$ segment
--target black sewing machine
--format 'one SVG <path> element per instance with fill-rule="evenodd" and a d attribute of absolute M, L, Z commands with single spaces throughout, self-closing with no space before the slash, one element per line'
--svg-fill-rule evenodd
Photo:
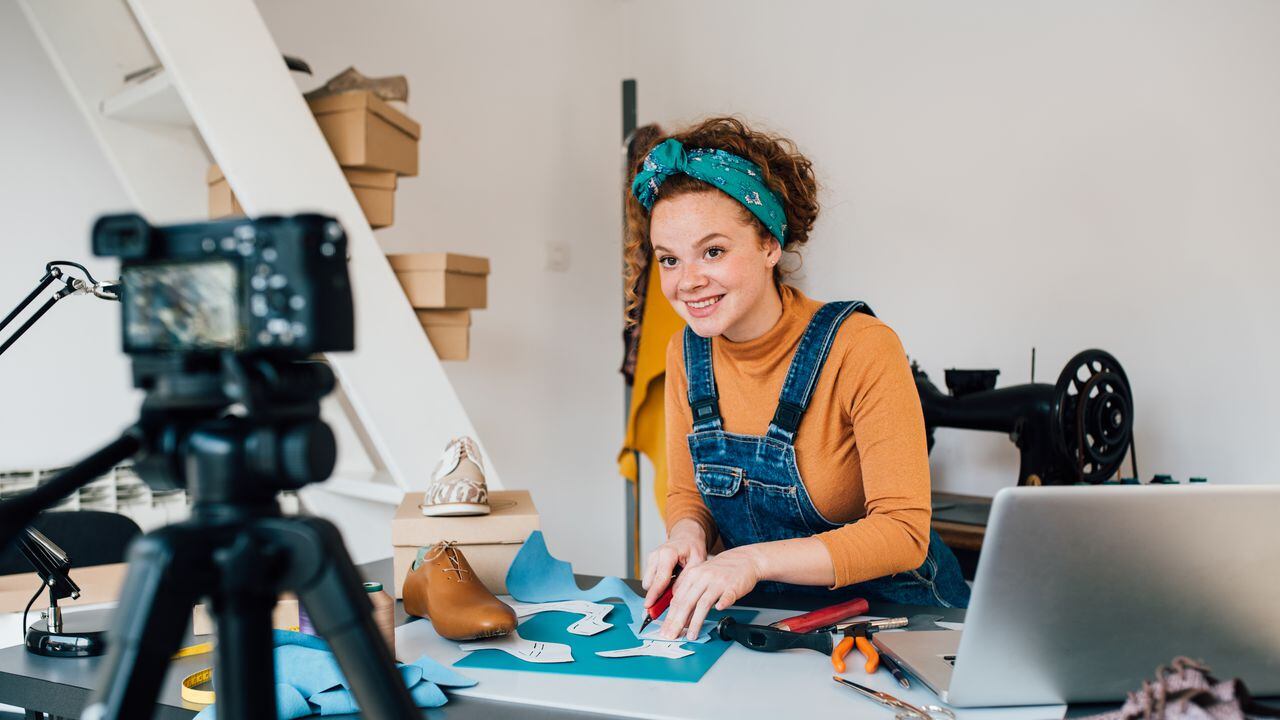
<path fill-rule="evenodd" d="M 1092 349 L 1079 353 L 1069 361 L 1055 384 L 1033 383 L 995 389 L 998 370 L 946 370 L 945 381 L 950 394 L 942 393 L 914 361 L 912 367 L 924 414 L 929 451 L 934 446 L 933 430 L 938 427 L 946 427 L 1006 432 L 1021 452 L 1018 485 L 1098 484 L 1107 481 L 1119 470 L 1127 450 L 1132 457 L 1134 477 L 1138 477 L 1133 440 L 1133 402 L 1127 377 L 1115 358 L 1102 350 Z"/>

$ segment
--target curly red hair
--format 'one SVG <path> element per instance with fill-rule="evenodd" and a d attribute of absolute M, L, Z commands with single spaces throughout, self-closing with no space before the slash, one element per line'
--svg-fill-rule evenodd
<path fill-rule="evenodd" d="M 649 150 L 668 138 L 673 138 L 689 149 L 702 148 L 723 150 L 747 159 L 761 168 L 763 180 L 781 201 L 786 217 L 786 252 L 794 252 L 806 243 L 819 213 L 818 188 L 811 161 L 804 156 L 790 139 L 774 134 L 750 129 L 739 118 L 727 116 L 708 118 L 682 131 L 669 135 L 654 132 L 646 137 L 631 171 L 631 177 L 638 173 Z M 624 245 L 625 316 L 628 326 L 638 321 L 636 283 L 647 266 L 652 250 L 649 234 L 649 213 L 630 192 L 628 185 L 626 199 L 626 227 Z M 677 175 L 667 179 L 661 186 L 658 202 L 690 193 L 722 192 L 713 186 L 686 175 Z M 767 243 L 772 237 L 767 228 L 743 206 L 741 210 L 744 220 L 755 225 L 762 241 Z M 787 272 L 779 265 L 774 268 L 774 282 L 781 282 Z"/>

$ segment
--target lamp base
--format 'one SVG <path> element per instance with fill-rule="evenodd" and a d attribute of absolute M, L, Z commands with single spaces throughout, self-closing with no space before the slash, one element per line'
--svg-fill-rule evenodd
<path fill-rule="evenodd" d="M 50 657 L 91 657 L 105 654 L 107 647 L 106 639 L 107 631 L 101 630 L 75 631 L 65 629 L 56 633 L 49 631 L 45 620 L 39 620 L 28 628 L 25 644 L 28 651 L 40 655 Z"/>

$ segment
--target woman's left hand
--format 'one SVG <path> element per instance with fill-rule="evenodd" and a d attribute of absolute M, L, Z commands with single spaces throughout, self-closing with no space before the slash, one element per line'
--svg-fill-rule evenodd
<path fill-rule="evenodd" d="M 703 623 L 711 609 L 723 610 L 751 591 L 762 578 L 759 560 L 750 545 L 724 551 L 695 566 L 684 569 L 676 579 L 672 599 L 658 636 L 667 640 L 676 640 L 684 628 L 688 628 L 686 639 L 694 641 L 700 632 Z"/>

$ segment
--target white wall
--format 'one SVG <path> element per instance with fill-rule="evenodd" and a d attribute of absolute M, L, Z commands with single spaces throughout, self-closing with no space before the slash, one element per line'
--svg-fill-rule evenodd
<path fill-rule="evenodd" d="M 42 278 L 45 263 L 58 258 L 86 265 L 100 280 L 114 277 L 114 263 L 91 257 L 89 230 L 96 214 L 126 208 L 126 196 L 14 0 L 0 0 L 0 140 L 0 157 L 4 165 L 0 183 L 0 315 L 6 315 Z M 119 349 L 119 305 L 86 296 L 65 297 L 0 358 L 0 471 L 50 467 L 72 462 L 114 437 L 136 417 L 140 398 L 131 388 L 128 365 Z M 22 319 L 0 332 L 0 342 L 10 337 Z"/>
<path fill-rule="evenodd" d="M 395 226 L 378 232 L 388 251 L 444 250 L 492 257 L 489 309 L 474 313 L 471 361 L 449 364 L 448 373 L 508 486 L 533 490 L 552 549 L 586 572 L 620 572 L 623 558 L 622 485 L 613 463 L 622 427 L 619 246 L 620 3 L 567 0 L 535 5 L 511 2 L 425 3 L 262 2 L 259 6 L 283 52 L 303 56 L 315 67 L 317 83 L 353 64 L 370 75 L 406 73 L 412 89 L 408 112 L 423 124 L 422 175 L 400 182 Z M 88 226 L 98 212 L 123 208 L 128 200 L 13 0 L 0 0 L 0 96 L 17 99 L 0 114 L 0 153 L 9 169 L 0 180 L 6 230 L 0 287 L 15 303 L 39 279 L 43 263 L 53 256 L 88 257 Z M 0 415 L 0 469 L 66 462 L 123 427 L 136 412 L 138 399 L 128 388 L 127 364 L 118 351 L 118 307 L 82 298 L 70 298 L 0 360 L 0 393 L 7 411 Z M 568 251 L 568 270 L 545 270 L 549 248 Z M 359 459 L 344 452 L 344 466 L 360 466 Z"/>
<path fill-rule="evenodd" d="M 1228 483 L 1276 482 L 1279 390 L 1273 370 L 1280 351 L 1280 285 L 1273 280 L 1280 263 L 1280 94 L 1275 91 L 1275 68 L 1280 66 L 1280 4 L 1265 2 L 856 2 L 658 1 L 626 2 L 626 72 L 639 80 L 641 122 L 675 124 L 711 114 L 734 113 L 793 137 L 816 163 L 825 207 L 796 283 L 817 299 L 865 298 L 900 334 L 908 350 L 940 385 L 946 367 L 1000 367 L 1002 385 L 1028 381 L 1030 347 L 1038 347 L 1037 382 L 1053 382 L 1070 356 L 1100 346 L 1118 357 L 1134 387 L 1140 470 Z M 987 495 L 1016 481 L 1017 450 L 998 434 L 942 430 L 932 459 L 936 488 Z"/>
<path fill-rule="evenodd" d="M 335 1 L 264 0 L 258 5 L 282 52 L 303 56 L 315 70 L 317 83 L 353 64 L 367 75 L 406 74 L 411 89 L 407 112 L 423 125 L 420 176 L 401 179 L 396 198 L 396 225 L 376 232 L 388 252 L 447 251 L 488 256 L 492 261 L 488 309 L 473 313 L 471 359 L 445 368 L 508 487 L 531 489 L 552 551 L 588 572 L 619 573 L 623 566 L 623 486 L 613 461 L 622 436 L 623 388 L 617 369 L 621 359 L 620 155 L 621 3 L 596 1 L 427 3 L 405 0 L 372 4 Z M 564 245 L 570 258 L 567 272 L 547 271 L 546 260 L 551 245 Z"/>
<path fill-rule="evenodd" d="M 447 370 L 509 486 L 533 489 L 553 551 L 590 573 L 622 571 L 622 486 L 612 463 L 621 435 L 618 173 L 619 79 L 639 78 L 641 121 L 675 122 L 717 112 L 737 112 L 792 135 L 817 162 L 826 207 L 798 283 L 817 298 L 858 297 L 869 300 L 940 383 L 943 367 L 1000 367 L 1003 384 L 1026 381 L 1030 346 L 1039 347 L 1038 380 L 1050 381 L 1074 352 L 1094 345 L 1114 352 L 1134 380 L 1142 471 L 1205 475 L 1218 482 L 1270 481 L 1280 420 L 1266 412 L 1280 397 L 1267 372 L 1280 349 L 1275 320 L 1280 292 L 1269 278 L 1277 264 L 1280 98 L 1272 89 L 1280 6 L 1268 3 L 846 3 L 512 1 L 361 4 L 265 0 L 259 5 L 282 51 L 308 58 L 322 79 L 353 63 L 369 75 L 406 73 L 412 90 L 409 112 L 423 124 L 423 173 L 399 186 L 396 225 L 378 233 L 389 251 L 448 250 L 493 258 L 489 309 L 474 314 L 472 359 Z M 0 312 L 18 301 L 54 255 L 88 258 L 88 224 L 97 213 L 123 207 L 125 195 L 12 0 L 0 0 L 0 154 L 9 169 L 0 179 L 4 227 Z M 64 463 L 119 430 L 137 411 L 117 337 L 116 307 L 81 297 L 69 299 L 0 360 L 0 468 Z M 1005 437 L 942 430 L 933 463 L 939 488 L 986 493 L 1013 482 L 1017 454 Z M 568 271 L 545 270 L 548 245 L 568 246 Z"/>

